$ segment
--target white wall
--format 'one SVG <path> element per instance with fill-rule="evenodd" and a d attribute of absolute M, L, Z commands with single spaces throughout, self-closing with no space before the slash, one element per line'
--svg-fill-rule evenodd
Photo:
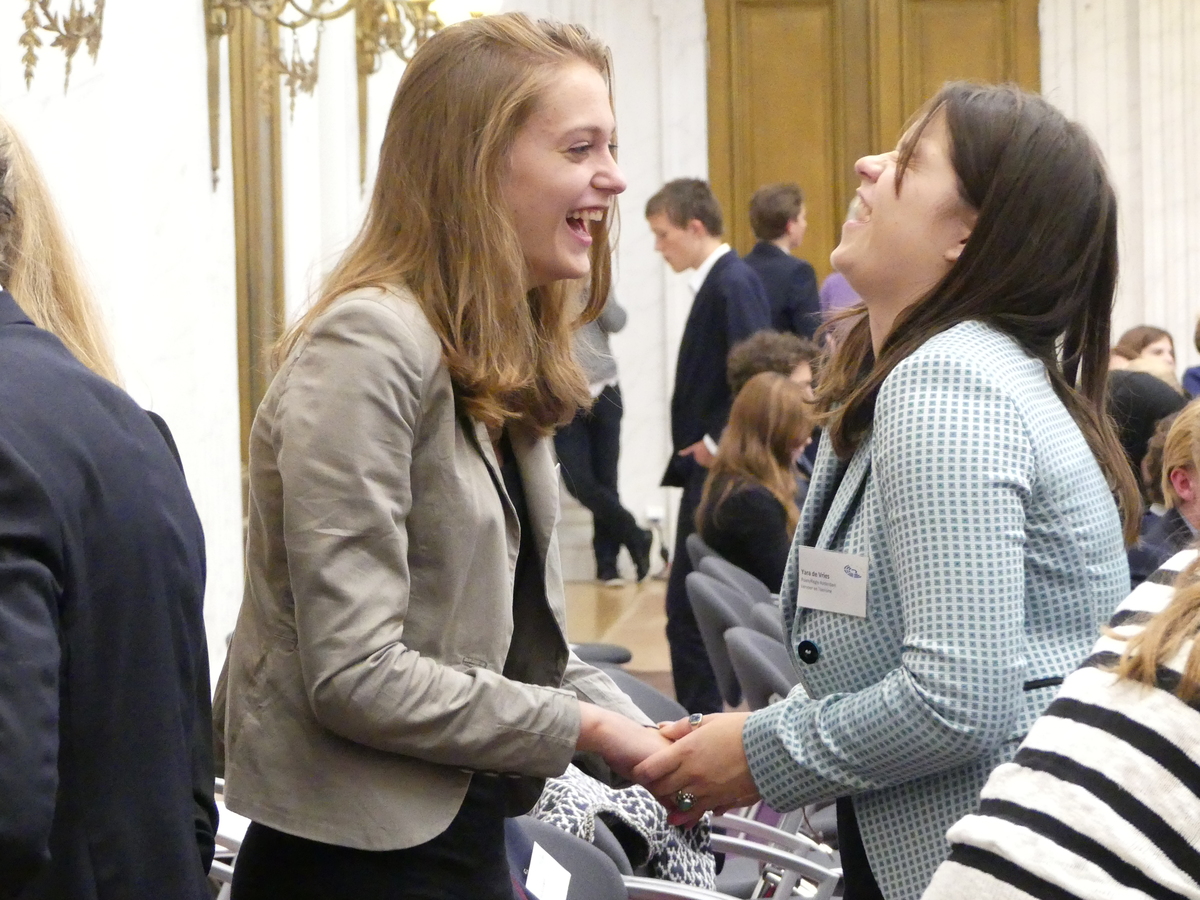
<path fill-rule="evenodd" d="M 43 168 L 82 257 L 109 324 L 125 386 L 142 405 L 161 414 L 173 429 L 206 534 L 208 563 L 206 614 L 212 657 L 218 663 L 241 596 L 241 512 L 232 200 L 226 143 L 224 181 L 214 194 L 209 175 L 204 27 L 201 3 L 142 3 L 109 3 L 99 58 L 94 65 L 83 51 L 76 56 L 69 93 L 63 94 L 63 58 L 59 50 L 43 47 L 32 90 L 26 91 L 17 40 L 22 29 L 17 4 L 2 4 L 0 31 L 0 110 L 22 132 Z"/>
<path fill-rule="evenodd" d="M 1042 90 L 1047 98 L 1091 129 L 1106 155 L 1120 203 L 1121 274 L 1114 320 L 1114 338 L 1127 328 L 1144 323 L 1166 328 L 1174 337 L 1180 368 L 1200 362 L 1192 337 L 1200 307 L 1200 182 L 1192 174 L 1200 152 L 1200 4 L 1193 0 L 1041 0 Z"/>

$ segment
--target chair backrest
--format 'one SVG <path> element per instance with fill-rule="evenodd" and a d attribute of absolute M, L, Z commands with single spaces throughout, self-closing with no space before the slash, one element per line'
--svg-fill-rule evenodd
<path fill-rule="evenodd" d="M 764 602 L 773 601 L 774 597 L 769 587 L 755 576 L 718 555 L 714 554 L 704 558 L 696 568 L 722 582 L 738 589 L 753 602 Z"/>
<path fill-rule="evenodd" d="M 675 721 L 687 717 L 688 711 L 674 699 L 662 693 L 625 670 L 609 665 L 599 665 L 600 669 L 610 676 L 617 685 L 633 702 L 641 710 L 655 722 Z"/>
<path fill-rule="evenodd" d="M 595 846 L 548 823 L 525 816 L 506 820 L 506 831 L 510 869 L 513 875 L 523 886 L 526 882 L 534 843 L 540 845 L 554 860 L 571 874 L 566 900 L 627 900 L 628 895 L 621 874 L 613 860 Z"/>
<path fill-rule="evenodd" d="M 700 566 L 701 561 L 708 556 L 717 555 L 715 551 L 709 546 L 697 532 L 692 532 L 685 540 L 686 551 L 693 571 L 698 570 Z"/>
<path fill-rule="evenodd" d="M 737 626 L 726 631 L 725 638 L 731 664 L 751 710 L 761 709 L 768 705 L 777 697 L 785 697 L 798 681 L 786 647 L 781 643 L 749 627 Z"/>
<path fill-rule="evenodd" d="M 632 652 L 624 646 L 609 643 L 597 642 L 571 643 L 571 649 L 581 661 L 594 665 L 620 665 L 630 662 L 632 658 Z"/>
<path fill-rule="evenodd" d="M 741 690 L 729 659 L 725 643 L 725 631 L 732 627 L 749 623 L 753 604 L 736 589 L 703 572 L 694 572 L 687 575 L 685 582 L 688 595 L 707 654 L 723 699 L 731 706 L 737 706 L 741 699 Z"/>
<path fill-rule="evenodd" d="M 786 645 L 787 638 L 780 611 L 777 605 L 773 603 L 755 603 L 751 613 L 751 626 L 762 633 Z"/>

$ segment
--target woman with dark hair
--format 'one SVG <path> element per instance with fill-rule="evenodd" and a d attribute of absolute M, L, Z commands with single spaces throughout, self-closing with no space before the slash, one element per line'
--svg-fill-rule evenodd
<path fill-rule="evenodd" d="M 812 412 L 803 387 L 777 372 L 762 372 L 754 376 L 737 392 L 713 465 L 709 468 L 696 516 L 696 529 L 707 544 L 721 556 L 757 577 L 774 592 L 779 592 L 788 552 L 800 513 L 796 501 L 795 461 L 809 439 L 812 429 Z"/>
<path fill-rule="evenodd" d="M 512 898 L 502 820 L 532 808 L 546 777 L 563 773 L 576 750 L 600 755 L 618 774 L 667 742 L 607 676 L 582 663 L 568 649 L 555 525 L 559 501 L 550 434 L 590 400 L 587 382 L 572 355 L 571 334 L 582 312 L 566 289 L 591 274 L 582 318 L 598 315 L 608 292 L 612 206 L 626 184 L 614 158 L 609 53 L 584 30 L 510 14 L 479 18 L 438 32 L 416 53 L 399 83 L 383 141 L 376 184 L 362 230 L 326 281 L 318 301 L 282 339 L 279 367 L 256 416 L 250 440 L 250 490 L 245 594 L 229 653 L 224 733 L 227 805 L 252 820 L 237 861 L 233 898 Z"/>
<path fill-rule="evenodd" d="M 859 160 L 860 187 L 831 260 L 863 298 L 824 372 L 817 398 L 826 429 L 780 598 L 801 685 L 783 702 L 753 713 L 709 716 L 665 727 L 676 742 L 634 770 L 681 822 L 761 796 L 778 810 L 836 797 L 847 900 L 918 898 L 946 851 L 944 829 L 973 808 L 988 772 L 1007 759 L 1128 589 L 1122 534 L 1136 535 L 1139 507 L 1136 484 L 1104 413 L 1110 318 L 1117 270 L 1116 203 L 1099 152 L 1088 135 L 1042 99 L 1014 88 L 949 84 L 925 106 L 893 152 Z"/>

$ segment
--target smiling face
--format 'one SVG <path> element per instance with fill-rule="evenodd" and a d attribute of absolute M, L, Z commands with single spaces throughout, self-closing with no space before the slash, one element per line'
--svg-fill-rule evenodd
<path fill-rule="evenodd" d="M 613 156 L 615 124 L 606 84 L 598 71 L 584 62 L 571 63 L 556 71 L 533 113 L 517 133 L 509 153 L 508 170 L 502 184 L 502 195 L 510 210 L 526 263 L 528 288 L 541 287 L 558 280 L 584 277 L 590 270 L 591 222 L 604 219 L 614 197 L 627 186 Z"/>
<path fill-rule="evenodd" d="M 944 277 L 960 254 L 974 224 L 975 213 L 961 198 L 956 174 L 951 163 L 945 117 L 938 113 L 929 121 L 915 147 L 901 181 L 897 184 L 897 151 L 861 158 L 855 166 L 861 182 L 842 230 L 841 242 L 831 255 L 831 262 L 863 299 L 870 314 L 885 313 L 891 323 L 902 310 L 920 300 Z"/>

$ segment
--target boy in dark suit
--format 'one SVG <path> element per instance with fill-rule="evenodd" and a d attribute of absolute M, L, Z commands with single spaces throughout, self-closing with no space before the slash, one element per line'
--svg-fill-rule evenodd
<path fill-rule="evenodd" d="M 810 264 L 793 256 L 792 252 L 802 244 L 807 224 L 803 193 L 797 185 L 790 183 L 778 183 L 760 187 L 751 198 L 750 221 L 758 243 L 745 258 L 745 262 L 757 273 L 762 281 L 771 305 L 772 327 L 778 331 L 789 332 L 811 339 L 820 322 L 820 297 L 814 270 Z"/>
<path fill-rule="evenodd" d="M 734 343 L 770 325 L 770 308 L 760 278 L 722 241 L 722 212 L 706 181 L 680 178 L 665 185 L 647 202 L 645 213 L 655 239 L 655 247 L 675 272 L 694 270 L 689 283 L 695 295 L 682 336 L 671 403 L 672 455 L 662 482 L 663 486 L 683 488 L 676 530 L 675 551 L 666 592 L 667 632 L 676 697 L 692 713 L 718 712 L 724 707 L 686 592 L 685 579 L 691 568 L 684 543 L 695 528 L 694 519 L 708 466 L 712 463 L 732 400 L 725 374 L 727 352 Z"/>

